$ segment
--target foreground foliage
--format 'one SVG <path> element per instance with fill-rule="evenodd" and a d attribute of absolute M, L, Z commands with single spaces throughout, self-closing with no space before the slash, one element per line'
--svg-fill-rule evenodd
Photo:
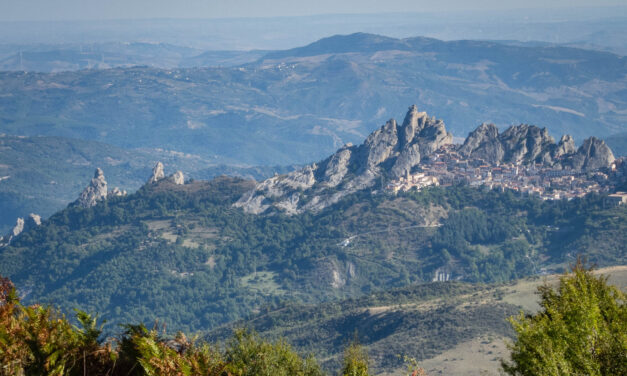
<path fill-rule="evenodd" d="M 103 341 L 96 318 L 78 310 L 76 316 L 79 326 L 75 326 L 52 308 L 37 305 L 25 306 L 21 304 L 10 281 L 2 277 L 0 291 L 0 375 L 78 375 L 193 376 L 245 376 L 249 375 L 286 376 L 291 375 L 314 376 L 323 374 L 315 359 L 311 357 L 303 358 L 293 351 L 289 345 L 282 341 L 271 343 L 260 340 L 256 335 L 240 329 L 223 350 L 203 342 L 198 343 L 181 333 L 172 338 L 160 334 L 156 328 L 151 330 L 142 325 L 127 325 L 122 335 L 111 341 Z"/>
<path fill-rule="evenodd" d="M 613 286 L 608 285 L 606 276 L 596 277 L 579 262 L 573 269 L 573 273 L 562 275 L 557 291 L 546 285 L 539 288 L 542 310 L 536 315 L 526 316 L 522 314 L 510 320 L 517 334 L 517 340 L 511 347 L 511 362 L 503 362 L 503 368 L 509 375 L 627 375 L 627 307 L 624 294 Z"/>

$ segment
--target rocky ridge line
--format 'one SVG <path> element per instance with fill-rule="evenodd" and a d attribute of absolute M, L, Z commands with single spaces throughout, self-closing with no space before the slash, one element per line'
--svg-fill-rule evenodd
<path fill-rule="evenodd" d="M 418 111 L 415 105 L 409 108 L 402 125 L 398 125 L 394 119 L 390 119 L 385 125 L 371 133 L 360 146 L 348 144 L 326 159 L 285 175 L 276 175 L 257 184 L 255 188 L 240 198 L 234 205 L 248 213 L 259 214 L 277 209 L 291 216 L 308 210 L 317 211 L 336 203 L 343 197 L 360 190 L 374 187 L 378 181 L 385 182 L 399 178 L 418 166 L 422 159 L 429 156 L 442 146 L 452 143 L 452 135 L 447 132 L 443 122 Z M 537 163 L 549 168 L 588 171 L 610 166 L 615 160 L 611 150 L 603 141 L 593 137 L 586 139 L 578 150 L 571 135 L 564 135 L 557 144 L 545 128 L 524 124 L 510 127 L 501 133 L 495 125 L 484 123 L 474 130 L 457 150 L 464 157 L 485 160 L 487 164 L 498 165 L 504 163 L 519 165 L 529 165 Z"/>
<path fill-rule="evenodd" d="M 379 178 L 386 180 L 402 176 L 420 163 L 421 159 L 428 156 L 442 146 L 452 143 L 452 135 L 447 132 L 443 121 L 428 116 L 414 105 L 409 108 L 402 125 L 391 119 L 367 137 L 363 144 L 356 146 L 348 144 L 323 161 L 309 165 L 300 170 L 284 175 L 278 175 L 261 182 L 250 192 L 244 195 L 234 206 L 243 208 L 248 213 L 260 214 L 274 208 L 289 214 L 297 214 L 307 210 L 320 210 L 339 201 L 343 197 L 360 190 L 374 187 Z"/>
<path fill-rule="evenodd" d="M 501 134 L 495 125 L 484 123 L 470 133 L 463 144 L 458 150 L 465 158 L 480 158 L 493 165 L 505 163 L 511 163 L 517 165 L 530 165 L 536 163 L 556 169 L 566 169 L 590 171 L 609 166 L 615 159 L 611 149 L 601 140 L 594 137 L 587 138 L 577 150 L 573 138 L 569 135 L 564 135 L 557 144 L 545 128 L 524 124 L 509 127 Z"/>

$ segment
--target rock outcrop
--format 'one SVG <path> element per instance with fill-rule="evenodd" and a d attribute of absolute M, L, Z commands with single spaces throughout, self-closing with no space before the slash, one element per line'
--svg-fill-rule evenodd
<path fill-rule="evenodd" d="M 606 145 L 604 141 L 592 136 L 591 138 L 586 139 L 576 152 L 566 156 L 564 163 L 564 165 L 573 169 L 577 169 L 587 171 L 593 170 L 610 166 L 614 162 L 615 158 L 610 148 Z"/>
<path fill-rule="evenodd" d="M 491 164 L 496 165 L 503 163 L 509 163 L 520 165 L 540 164 L 558 169 L 566 168 L 587 171 L 609 166 L 615 160 L 611 151 L 603 141 L 593 137 L 585 140 L 580 148 L 576 149 L 574 139 L 569 135 L 563 135 L 557 145 L 546 129 L 524 124 L 510 127 L 500 134 L 497 127 L 492 124 L 482 124 L 470 134 L 463 144 L 458 150 L 462 156 L 469 158 L 480 158 Z"/>
<path fill-rule="evenodd" d="M 147 184 L 151 184 L 156 182 L 164 178 L 165 177 L 164 170 L 164 166 L 161 162 L 157 162 L 157 163 L 153 169 L 150 177 L 147 182 Z"/>
<path fill-rule="evenodd" d="M 411 106 L 401 127 L 392 119 L 368 136 L 363 144 L 358 146 L 347 144 L 325 160 L 289 174 L 272 177 L 258 184 L 255 189 L 243 196 L 234 206 L 243 208 L 246 212 L 259 214 L 273 208 L 288 214 L 294 214 L 307 210 L 317 211 L 335 203 L 345 196 L 360 190 L 373 187 L 378 181 L 397 178 L 405 174 L 420 163 L 421 158 L 429 155 L 442 146 L 452 142 L 452 135 L 447 132 L 443 121 L 429 118 L 425 112 L 419 112 L 415 106 Z"/>
<path fill-rule="evenodd" d="M 504 150 L 504 160 L 514 164 L 530 164 L 535 163 L 552 164 L 552 155 L 554 151 L 555 140 L 549 134 L 547 129 L 525 124 L 509 127 L 499 137 Z"/>
<path fill-rule="evenodd" d="M 95 206 L 98 202 L 106 199 L 108 194 L 107 187 L 107 183 L 102 170 L 98 167 L 95 172 L 94 176 L 91 180 L 90 184 L 86 187 L 80 195 L 75 204 L 81 207 L 86 208 Z"/>
<path fill-rule="evenodd" d="M 41 225 L 41 216 L 37 214 L 32 213 L 26 218 L 25 225 L 25 229 L 30 229 Z"/>
<path fill-rule="evenodd" d="M 26 219 L 22 218 L 17 218 L 16 224 L 8 234 L 3 237 L 0 237 L 0 246 L 5 246 L 10 244 L 13 239 L 22 233 L 36 227 L 41 225 L 41 218 L 39 215 L 31 213 Z"/>
<path fill-rule="evenodd" d="M 483 159 L 492 164 L 498 164 L 503 160 L 505 153 L 502 145 L 499 139 L 499 132 L 497 127 L 493 124 L 484 123 L 469 134 L 464 143 L 459 149 L 459 152 L 465 157 L 470 157 L 470 156 Z"/>
<path fill-rule="evenodd" d="M 108 197 L 119 197 L 128 195 L 126 190 L 122 190 L 118 187 L 114 187 L 113 189 L 108 192 Z"/>
<path fill-rule="evenodd" d="M 563 135 L 560 140 L 555 151 L 555 157 L 561 157 L 570 154 L 575 153 L 577 149 L 576 148 L 574 140 L 572 136 L 568 135 Z"/>
<path fill-rule="evenodd" d="M 182 171 L 176 171 L 176 172 L 168 177 L 168 180 L 175 184 L 176 185 L 184 185 L 185 181 L 184 175 Z"/>

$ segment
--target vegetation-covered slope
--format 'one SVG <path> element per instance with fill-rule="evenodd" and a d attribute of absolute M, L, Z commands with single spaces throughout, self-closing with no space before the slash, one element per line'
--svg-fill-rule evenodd
<path fill-rule="evenodd" d="M 16 238 L 9 247 L 0 250 L 0 274 L 10 276 L 27 301 L 51 302 L 66 310 L 77 308 L 101 313 L 111 318 L 110 323 L 163 319 L 171 328 L 189 330 L 208 329 L 285 301 L 312 303 L 343 297 L 357 296 L 376 291 L 439 278 L 472 281 L 501 281 L 560 268 L 578 254 L 584 254 L 600 265 L 621 264 L 625 259 L 626 208 L 604 208 L 604 198 L 594 196 L 565 202 L 549 202 L 465 187 L 437 188 L 395 196 L 365 193 L 352 195 L 319 213 L 306 213 L 290 217 L 279 214 L 264 216 L 248 215 L 230 205 L 245 191 L 251 189 L 252 182 L 229 178 L 221 178 L 208 182 L 197 181 L 178 186 L 166 181 L 146 186 L 133 195 L 109 199 L 90 209 L 69 208 L 54 215 L 39 227 Z"/>

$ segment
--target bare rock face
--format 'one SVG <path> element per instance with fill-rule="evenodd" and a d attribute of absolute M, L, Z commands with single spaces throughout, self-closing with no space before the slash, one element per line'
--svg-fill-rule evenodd
<path fill-rule="evenodd" d="M 524 124 L 510 127 L 500 135 L 496 126 L 490 124 L 483 124 L 471 133 L 458 150 L 464 157 L 480 158 L 491 164 L 508 163 L 527 165 L 537 163 L 557 169 L 566 168 L 588 171 L 609 166 L 615 160 L 611 151 L 604 142 L 594 137 L 586 140 L 580 148 L 576 149 L 574 139 L 569 135 L 563 135 L 557 145 L 546 129 Z"/>
<path fill-rule="evenodd" d="M 399 177 L 404 175 L 408 172 L 410 172 L 412 168 L 420 163 L 421 159 L 420 148 L 420 144 L 414 144 L 412 145 L 406 145 L 397 158 L 392 168 L 391 172 L 394 177 Z"/>
<path fill-rule="evenodd" d="M 499 132 L 497 127 L 493 124 L 489 124 L 483 123 L 471 133 L 469 135 L 459 150 L 460 154 L 466 157 L 470 157 L 470 156 L 483 159 L 492 164 L 497 164 L 501 162 L 505 154 L 503 147 L 499 139 Z"/>
<path fill-rule="evenodd" d="M 395 120 L 391 119 L 383 126 L 368 136 L 363 145 L 367 155 L 367 161 L 366 168 L 373 168 L 389 158 L 394 151 L 398 141 L 397 125 Z"/>
<path fill-rule="evenodd" d="M 615 160 L 615 158 L 610 148 L 606 145 L 604 141 L 596 138 L 597 137 L 591 137 L 583 141 L 584 142 L 574 154 L 569 155 L 564 164 L 573 169 L 577 169 L 585 171 L 589 171 L 610 166 Z"/>
<path fill-rule="evenodd" d="M 16 237 L 24 231 L 25 223 L 24 219 L 22 218 L 17 218 L 16 223 L 16 224 L 10 232 L 9 235 L 9 239 L 12 237 Z"/>
<path fill-rule="evenodd" d="M 327 164 L 324 173 L 323 185 L 324 184 L 329 187 L 336 187 L 342 180 L 348 171 L 348 165 L 352 154 L 350 147 L 353 145 L 345 145 L 342 149 L 338 150 L 334 155 L 332 155 Z"/>
<path fill-rule="evenodd" d="M 532 125 L 523 124 L 510 127 L 499 137 L 505 153 L 504 161 L 516 164 L 524 164 L 541 163 L 552 164 L 551 154 L 552 148 L 555 143 L 554 139 L 550 136 L 546 128 L 540 128 Z"/>
<path fill-rule="evenodd" d="M 157 163 L 153 169 L 152 174 L 147 183 L 150 184 L 154 183 L 164 178 L 165 177 L 164 170 L 164 166 L 161 162 L 157 162 Z"/>
<path fill-rule="evenodd" d="M 555 153 L 555 157 L 559 157 L 570 154 L 575 153 L 577 149 L 576 148 L 574 140 L 572 136 L 568 135 L 563 135 L 560 140 L 557 146 Z"/>
<path fill-rule="evenodd" d="M 416 107 L 411 106 L 402 125 L 398 126 L 396 121 L 392 119 L 368 136 L 363 144 L 358 146 L 346 145 L 322 162 L 308 166 L 301 170 L 280 176 L 275 176 L 257 184 L 254 190 L 244 195 L 235 205 L 250 213 L 260 214 L 274 208 L 287 214 L 295 214 L 307 210 L 318 211 L 337 202 L 343 197 L 357 191 L 373 187 L 378 181 L 401 176 L 420 163 L 421 157 L 429 155 L 442 146 L 452 142 L 452 135 L 446 131 L 444 122 L 428 117 L 426 113 L 418 111 Z"/>
<path fill-rule="evenodd" d="M 182 171 L 176 171 L 175 173 L 168 177 L 169 180 L 176 185 L 184 185 L 185 181 L 184 175 Z"/>
<path fill-rule="evenodd" d="M 25 227 L 28 229 L 36 227 L 41 225 L 41 216 L 33 213 L 31 213 L 26 219 L 25 223 Z"/>
<path fill-rule="evenodd" d="M 86 208 L 95 206 L 98 202 L 106 199 L 108 194 L 107 189 L 107 183 L 104 176 L 103 171 L 99 168 L 97 168 L 93 177 L 90 183 L 84 190 L 80 195 L 76 202 L 77 205 Z"/>

